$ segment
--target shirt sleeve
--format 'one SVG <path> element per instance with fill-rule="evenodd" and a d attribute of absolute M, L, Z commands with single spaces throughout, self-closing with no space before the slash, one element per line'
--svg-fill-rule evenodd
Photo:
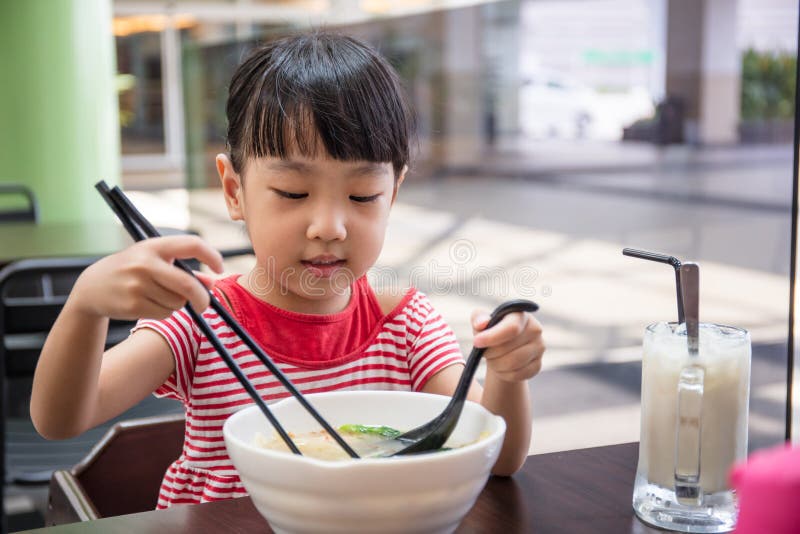
<path fill-rule="evenodd" d="M 166 319 L 162 320 L 140 319 L 131 332 L 146 328 L 154 331 L 165 339 L 172 351 L 175 362 L 175 370 L 160 387 L 155 390 L 154 395 L 160 398 L 164 397 L 176 399 L 186 403 L 188 400 L 194 373 L 194 368 L 200 343 L 200 332 L 184 308 L 176 311 Z"/>
<path fill-rule="evenodd" d="M 413 388 L 416 392 L 422 390 L 428 380 L 441 370 L 451 365 L 465 363 L 463 356 L 452 328 L 446 323 L 440 314 L 432 305 L 424 294 L 418 293 L 413 303 L 415 309 L 412 315 L 412 321 L 418 330 L 412 341 L 408 356 Z"/>

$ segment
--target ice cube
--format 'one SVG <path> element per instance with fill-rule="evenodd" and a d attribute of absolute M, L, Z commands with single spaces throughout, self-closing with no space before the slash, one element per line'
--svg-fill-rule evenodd
<path fill-rule="evenodd" d="M 671 326 L 665 322 L 660 322 L 655 324 L 655 325 L 652 329 L 653 334 L 657 337 L 664 337 L 672 335 L 673 331 Z"/>

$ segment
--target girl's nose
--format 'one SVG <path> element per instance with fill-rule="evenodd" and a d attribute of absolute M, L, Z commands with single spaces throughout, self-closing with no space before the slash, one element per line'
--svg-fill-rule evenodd
<path fill-rule="evenodd" d="M 310 223 L 307 229 L 307 239 L 319 239 L 326 241 L 344 240 L 347 234 L 344 215 L 341 211 L 329 206 L 317 206 L 312 214 Z"/>

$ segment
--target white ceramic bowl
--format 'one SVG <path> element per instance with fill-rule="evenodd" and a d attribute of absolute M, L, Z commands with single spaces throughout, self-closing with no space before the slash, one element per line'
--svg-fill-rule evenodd
<path fill-rule="evenodd" d="M 224 424 L 223 431 L 228 453 L 255 505 L 276 532 L 299 533 L 429 533 L 452 532 L 471 508 L 485 484 L 502 445 L 506 426 L 504 420 L 475 403 L 467 402 L 454 432 L 446 446 L 467 445 L 453 450 L 392 458 L 351 460 L 332 462 L 261 448 L 254 444 L 256 432 L 270 437 L 275 431 L 256 406 L 246 408 L 231 416 Z M 449 399 L 443 396 L 411 392 L 383 391 L 353 391 L 312 394 L 306 397 L 333 427 L 345 424 L 387 425 L 402 430 L 408 430 L 428 421 L 441 412 Z M 303 432 L 321 429 L 319 425 L 292 397 L 272 404 L 270 408 L 287 432 Z"/>

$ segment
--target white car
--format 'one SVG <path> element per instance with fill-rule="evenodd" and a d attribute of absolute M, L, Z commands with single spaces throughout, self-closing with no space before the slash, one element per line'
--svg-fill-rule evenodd
<path fill-rule="evenodd" d="M 621 140 L 623 128 L 632 124 L 635 120 L 654 116 L 654 107 L 649 93 L 644 87 L 630 87 L 623 91 L 600 93 L 589 87 L 575 82 L 561 75 L 552 73 L 538 73 L 525 79 L 519 90 L 519 127 L 522 134 L 531 139 L 580 139 Z"/>
<path fill-rule="evenodd" d="M 520 129 L 523 134 L 534 139 L 559 138 L 574 139 L 587 137 L 593 120 L 597 94 L 590 88 L 576 84 L 564 78 L 553 75 L 538 74 L 525 79 L 519 91 L 519 105 Z"/>

